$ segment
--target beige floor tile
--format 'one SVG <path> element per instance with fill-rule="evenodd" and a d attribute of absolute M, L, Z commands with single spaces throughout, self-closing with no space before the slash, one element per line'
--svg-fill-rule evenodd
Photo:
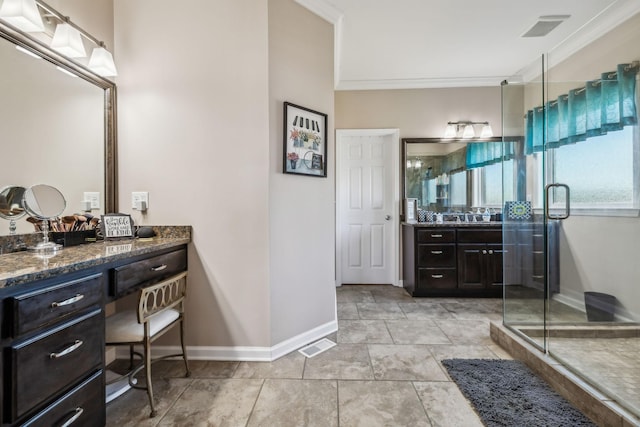
<path fill-rule="evenodd" d="M 433 321 L 429 320 L 401 321 L 389 320 L 385 322 L 395 344 L 451 344 L 451 342 L 442 331 Z"/>
<path fill-rule="evenodd" d="M 332 348 L 318 355 L 306 360 L 303 379 L 373 379 L 373 372 L 370 361 L 368 350 L 366 344 L 338 344 Z"/>
<path fill-rule="evenodd" d="M 374 303 L 375 300 L 368 287 L 369 286 L 341 286 L 336 288 L 336 297 L 338 303 L 366 303 L 364 302 Z"/>
<path fill-rule="evenodd" d="M 414 386 L 428 415 L 433 427 L 451 427 L 455 426 L 474 427 L 482 427 L 483 424 L 466 399 L 455 384 L 450 382 L 414 382 Z"/>
<path fill-rule="evenodd" d="M 338 392 L 340 427 L 381 427 L 400 426 L 423 427 L 431 426 L 424 409 L 413 387 L 410 382 L 382 381 L 338 381 Z"/>
<path fill-rule="evenodd" d="M 453 318 L 452 314 L 448 311 L 439 303 L 432 302 L 434 303 L 400 303 L 398 304 L 405 315 L 407 319 L 414 320 L 445 319 L 451 319 Z"/>
<path fill-rule="evenodd" d="M 337 343 L 392 343 L 393 341 L 383 320 L 344 320 L 339 322 L 339 329 L 337 335 Z"/>
<path fill-rule="evenodd" d="M 235 378 L 258 378 L 262 379 L 269 378 L 292 379 L 302 379 L 305 362 L 306 357 L 297 351 L 295 351 L 272 362 L 241 362 L 238 367 L 233 376 Z"/>
<path fill-rule="evenodd" d="M 489 345 L 493 343 L 489 334 L 489 326 L 490 322 L 487 320 L 482 320 L 478 319 L 474 320 L 456 320 L 435 320 L 436 325 L 444 332 L 452 343 L 453 344 L 474 344 Z"/>
<path fill-rule="evenodd" d="M 428 346 L 420 345 L 369 345 L 368 347 L 374 374 L 376 380 L 426 381 L 448 381 L 448 378 L 444 371 L 430 353 Z"/>
<path fill-rule="evenodd" d="M 405 315 L 396 302 L 386 302 L 384 303 L 357 303 L 356 305 L 360 319 L 373 320 L 400 319 L 406 319 Z"/>
<path fill-rule="evenodd" d="M 385 287 L 375 288 L 371 290 L 372 295 L 376 303 L 393 302 L 400 302 L 415 303 L 414 300 L 403 288 L 390 286 L 392 287 Z"/>
<path fill-rule="evenodd" d="M 154 379 L 153 383 L 155 403 L 157 412 L 157 416 L 149 419 L 150 409 L 148 397 L 146 390 L 131 389 L 107 405 L 107 426 L 121 427 L 156 426 L 184 391 L 194 380 L 188 379 L 174 378 L 176 379 Z"/>
<path fill-rule="evenodd" d="M 241 426 L 246 425 L 263 383 L 263 380 L 240 379 L 196 379 L 184 392 L 176 402 L 169 413 L 162 420 L 158 426 L 230 426 Z"/>
<path fill-rule="evenodd" d="M 494 359 L 499 358 L 488 346 L 478 345 L 434 345 L 428 346 L 431 353 L 438 362 L 445 359 L 453 359 L 457 358 L 462 359 Z"/>
<path fill-rule="evenodd" d="M 339 320 L 356 320 L 360 319 L 357 308 L 356 303 L 340 303 L 337 307 L 337 315 Z"/>
<path fill-rule="evenodd" d="M 310 426 L 327 427 L 338 426 L 337 381 L 315 380 L 280 380 L 270 379 L 265 381 L 248 424 L 247 427 L 258 426 L 272 426 L 285 427 Z"/>

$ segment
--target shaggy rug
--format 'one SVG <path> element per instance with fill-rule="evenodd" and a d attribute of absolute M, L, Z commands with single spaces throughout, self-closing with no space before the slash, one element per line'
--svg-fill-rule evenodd
<path fill-rule="evenodd" d="M 459 359 L 448 359 L 442 361 L 448 372 L 466 398 L 472 403 L 484 424 L 489 427 L 500 426 L 525 426 L 529 427 L 540 426 L 557 427 L 597 426 L 521 362 L 513 360 Z"/>

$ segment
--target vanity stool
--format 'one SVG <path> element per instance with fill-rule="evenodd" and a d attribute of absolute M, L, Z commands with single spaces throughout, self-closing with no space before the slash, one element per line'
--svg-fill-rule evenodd
<path fill-rule="evenodd" d="M 129 373 L 129 383 L 131 387 L 147 390 L 151 410 L 150 417 L 154 417 L 157 413 L 154 403 L 151 375 L 151 343 L 174 326 L 179 324 L 182 353 L 173 355 L 164 356 L 155 360 L 181 356 L 184 360 L 186 371 L 186 377 L 190 376 L 184 340 L 184 302 L 186 290 L 186 280 L 187 272 L 183 272 L 156 284 L 139 289 L 138 310 L 128 310 L 116 313 L 106 319 L 106 346 L 128 345 L 130 350 L 130 362 L 133 366 L 134 345 L 143 345 L 143 362 Z M 132 380 L 144 367 L 146 378 L 146 387 L 136 385 Z"/>

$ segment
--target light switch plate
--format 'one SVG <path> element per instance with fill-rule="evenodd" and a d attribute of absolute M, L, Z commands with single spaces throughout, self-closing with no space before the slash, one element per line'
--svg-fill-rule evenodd
<path fill-rule="evenodd" d="M 132 208 L 133 210 L 137 210 L 140 205 L 139 203 L 141 202 L 145 202 L 147 210 L 149 207 L 149 193 L 147 192 L 132 192 Z"/>
<path fill-rule="evenodd" d="M 84 192 L 84 201 L 90 201 L 91 203 L 91 209 L 100 209 L 100 192 Z"/>

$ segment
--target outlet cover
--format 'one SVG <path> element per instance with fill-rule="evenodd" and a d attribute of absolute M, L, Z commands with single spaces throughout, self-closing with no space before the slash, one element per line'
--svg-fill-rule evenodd
<path fill-rule="evenodd" d="M 148 210 L 149 206 L 149 193 L 147 192 L 132 192 L 132 209 L 135 210 L 137 205 L 137 202 L 144 202 L 146 203 L 146 207 Z"/>
<path fill-rule="evenodd" d="M 89 201 L 91 204 L 91 209 L 100 209 L 100 192 L 84 192 L 84 201 Z"/>

